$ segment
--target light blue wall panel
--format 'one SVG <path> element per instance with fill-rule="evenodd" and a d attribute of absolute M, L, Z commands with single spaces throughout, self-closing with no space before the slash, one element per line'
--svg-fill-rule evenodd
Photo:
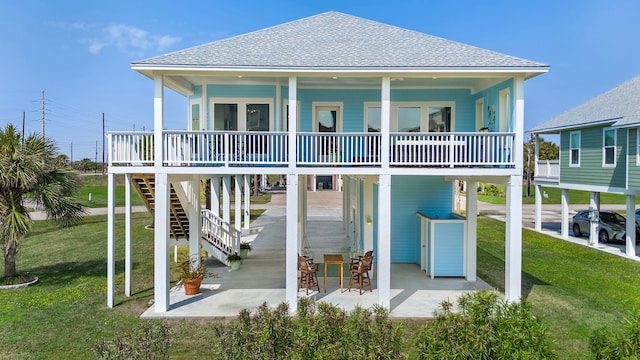
<path fill-rule="evenodd" d="M 420 223 L 416 215 L 417 210 L 433 218 L 448 218 L 453 208 L 452 187 L 452 182 L 445 181 L 443 177 L 419 176 L 392 176 L 391 231 L 392 235 L 391 242 L 391 262 L 408 263 L 420 263 Z M 379 206 L 386 206 L 384 203 Z"/>
<path fill-rule="evenodd" d="M 498 131 L 499 123 L 499 92 L 506 88 L 510 89 L 509 108 L 512 115 L 514 107 L 513 84 L 514 84 L 513 79 L 509 79 L 485 90 L 477 93 L 473 99 L 474 113 L 475 113 L 475 100 L 482 98 L 484 101 L 483 122 L 484 126 L 489 128 L 489 131 Z M 488 116 L 488 107 L 493 105 L 495 109 L 495 120 L 493 124 L 491 124 Z M 513 123 L 513 119 L 509 119 L 510 129 L 514 129 Z M 475 125 L 475 115 L 474 116 L 474 127 Z"/>
<path fill-rule="evenodd" d="M 433 222 L 435 237 L 434 249 L 435 253 L 434 276 L 464 276 L 464 224 L 461 222 L 455 222 L 447 223 Z"/>

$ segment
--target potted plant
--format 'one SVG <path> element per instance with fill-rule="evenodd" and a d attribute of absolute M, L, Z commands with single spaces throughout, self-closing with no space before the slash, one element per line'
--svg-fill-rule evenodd
<path fill-rule="evenodd" d="M 194 295 L 199 293 L 201 283 L 204 277 L 216 276 L 210 272 L 203 263 L 203 259 L 196 254 L 186 257 L 183 261 L 178 264 L 178 269 L 182 284 L 185 291 L 185 295 Z"/>
<path fill-rule="evenodd" d="M 232 254 L 229 254 L 227 257 L 227 261 L 228 261 L 230 265 L 232 270 L 239 270 L 242 257 L 236 252 Z"/>
<path fill-rule="evenodd" d="M 252 248 L 250 243 L 243 242 L 241 243 L 240 244 L 240 255 L 243 259 L 247 257 L 248 255 L 248 253 Z"/>

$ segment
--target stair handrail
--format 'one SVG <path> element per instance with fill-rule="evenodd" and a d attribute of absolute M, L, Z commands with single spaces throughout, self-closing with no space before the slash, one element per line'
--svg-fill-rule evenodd
<path fill-rule="evenodd" d="M 242 232 L 238 229 L 218 216 L 208 209 L 201 209 L 202 223 L 202 235 L 212 235 L 221 242 L 230 250 L 229 253 L 231 254 L 240 252 L 240 244 Z M 226 248 L 221 250 L 227 252 Z"/>

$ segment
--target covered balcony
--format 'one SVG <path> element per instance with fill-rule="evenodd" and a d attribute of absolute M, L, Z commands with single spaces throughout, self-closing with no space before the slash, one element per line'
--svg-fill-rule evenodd
<path fill-rule="evenodd" d="M 191 167 L 206 166 L 229 167 L 289 167 L 289 134 L 284 132 L 234 131 L 172 131 L 162 131 L 162 165 L 169 167 Z M 423 133 L 412 132 L 408 133 L 390 133 L 389 167 L 492 167 L 515 168 L 514 147 L 515 134 L 506 132 L 453 132 Z M 333 133 L 297 132 L 296 137 L 296 157 L 293 161 L 297 167 L 379 167 L 383 165 L 382 146 L 382 135 L 378 133 Z M 110 132 L 108 136 L 109 166 L 153 166 L 156 160 L 154 153 L 155 141 L 153 132 Z"/>

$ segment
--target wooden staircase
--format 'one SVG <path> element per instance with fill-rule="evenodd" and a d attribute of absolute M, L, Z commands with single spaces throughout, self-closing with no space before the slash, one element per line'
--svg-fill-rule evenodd
<path fill-rule="evenodd" d="M 219 217 L 213 214 L 210 210 L 202 209 L 200 215 L 202 220 L 201 243 L 205 250 L 211 254 L 224 264 L 228 265 L 227 256 L 235 252 L 239 252 L 240 240 L 242 234 L 240 230 L 232 226 Z M 170 225 L 171 237 L 177 240 L 188 240 L 189 234 L 189 222 L 187 214 L 172 183 L 170 186 Z M 143 200 L 147 208 L 153 216 L 155 209 L 155 176 L 152 174 L 132 174 L 131 179 L 133 185 Z"/>
<path fill-rule="evenodd" d="M 182 239 L 188 239 L 189 231 L 189 221 L 185 210 L 181 203 L 175 190 L 172 184 L 170 186 L 170 225 L 171 237 L 177 240 Z M 147 208 L 153 216 L 155 209 L 155 176 L 152 174 L 133 174 L 131 177 L 132 183 L 143 200 Z"/>

